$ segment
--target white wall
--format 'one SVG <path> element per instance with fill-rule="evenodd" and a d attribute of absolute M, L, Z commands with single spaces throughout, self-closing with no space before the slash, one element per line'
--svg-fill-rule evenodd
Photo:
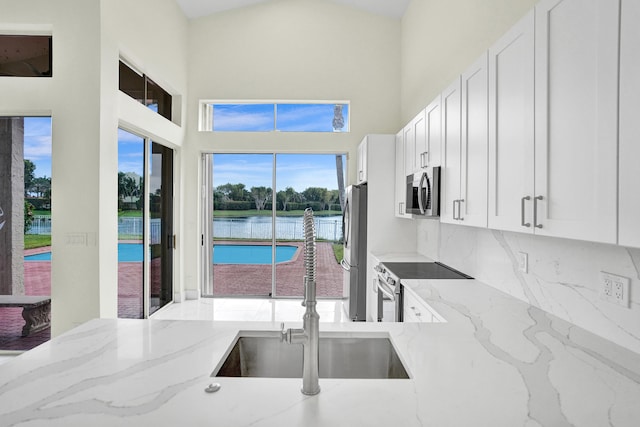
<path fill-rule="evenodd" d="M 201 152 L 284 152 L 349 153 L 348 163 L 349 181 L 354 182 L 357 145 L 367 133 L 394 133 L 399 125 L 400 41 L 400 22 L 327 1 L 299 0 L 281 0 L 220 13 L 191 21 L 189 40 L 189 85 L 188 134 L 185 146 L 185 205 L 191 207 L 185 215 L 186 236 L 185 285 L 196 293 L 199 277 L 199 208 L 199 160 Z M 351 133 L 206 133 L 196 131 L 198 99 L 335 100 L 351 100 Z"/>
<path fill-rule="evenodd" d="M 173 58 L 184 54 L 186 35 L 186 21 L 177 11 L 173 0 L 131 2 L 91 0 L 36 0 L 17 2 L 10 0 L 0 0 L 0 32 L 48 31 L 53 34 L 53 78 L 0 78 L 0 115 L 52 115 L 52 125 L 52 334 L 56 335 L 91 318 L 117 316 L 117 149 L 118 103 L 117 77 L 119 48 L 127 49 L 149 66 L 158 82 L 170 82 L 173 87 L 186 92 L 186 74 L 183 57 L 180 67 L 173 64 Z M 150 32 L 140 31 L 141 25 L 133 26 L 134 22 L 147 24 L 151 12 L 154 24 L 179 33 L 176 42 L 170 34 L 159 35 L 157 41 L 152 41 Z M 154 127 L 154 119 L 132 119 L 124 116 L 142 129 L 148 128 L 161 136 L 166 132 Z M 126 28 L 119 26 L 115 22 L 126 22 Z"/>
<path fill-rule="evenodd" d="M 412 0 L 409 5 L 402 20 L 401 52 L 402 58 L 401 96 L 402 106 L 402 123 L 406 123 L 446 87 L 482 53 L 534 5 L 537 0 Z"/>
<path fill-rule="evenodd" d="M 640 250 L 618 246 L 536 236 L 455 225 L 441 224 L 437 221 L 422 220 L 417 222 L 418 234 L 418 252 L 456 268 L 492 286 L 634 351 L 640 354 Z M 402 111 L 403 123 L 407 121 L 426 104 L 534 5 L 535 1 L 527 0 L 517 1 L 493 0 L 480 2 L 473 0 L 453 0 L 445 2 L 413 0 L 402 22 Z M 599 271 L 605 271 L 631 278 L 632 307 L 628 309 L 614 305 L 599 298 Z M 518 252 L 528 253 L 529 273 L 519 272 L 517 258 Z"/>
<path fill-rule="evenodd" d="M 174 229 L 178 243 L 174 256 L 174 300 L 183 300 L 183 253 L 180 242 L 184 231 L 182 224 L 183 203 L 182 152 L 186 130 L 184 119 L 186 114 L 188 21 L 174 0 L 137 0 L 133 2 L 125 0 L 102 0 L 102 15 L 103 104 L 103 137 L 116 143 L 108 144 L 109 153 L 104 153 L 103 163 L 108 161 L 110 165 L 106 174 L 112 177 L 115 169 L 117 176 L 117 127 L 149 137 L 154 141 L 175 149 L 174 176 L 176 183 L 174 190 Z M 118 64 L 120 56 L 173 95 L 172 121 L 167 120 L 118 90 Z M 110 214 L 117 211 L 117 187 L 115 179 L 111 190 L 113 206 L 106 210 L 107 217 L 100 224 L 110 230 L 117 229 L 117 216 Z M 117 235 L 115 241 L 111 237 L 109 256 L 117 255 Z M 111 268 L 116 258 L 102 264 L 107 268 Z"/>

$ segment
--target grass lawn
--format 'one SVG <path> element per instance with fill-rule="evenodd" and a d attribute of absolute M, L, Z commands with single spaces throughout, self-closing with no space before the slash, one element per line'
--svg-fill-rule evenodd
<path fill-rule="evenodd" d="M 342 261 L 343 257 L 344 248 L 342 244 L 332 244 L 334 255 L 336 259 L 336 260 L 339 264 Z"/>
<path fill-rule="evenodd" d="M 30 249 L 37 248 L 51 245 L 51 235 L 34 235 L 28 234 L 24 236 L 24 249 Z"/>

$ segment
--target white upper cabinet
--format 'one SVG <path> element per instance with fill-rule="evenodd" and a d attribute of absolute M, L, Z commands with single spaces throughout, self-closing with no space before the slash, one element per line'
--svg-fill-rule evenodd
<path fill-rule="evenodd" d="M 616 243 L 617 201 L 617 112 L 619 0 L 542 0 L 535 8 L 535 14 L 528 14 L 489 50 L 489 146 L 488 227 L 493 228 L 561 237 L 610 243 Z"/>
<path fill-rule="evenodd" d="M 405 163 L 404 161 L 405 157 L 404 152 L 405 148 L 404 141 L 404 132 L 400 131 L 395 138 L 395 213 L 396 217 L 401 218 L 411 219 L 412 215 L 406 213 L 406 182 Z"/>
<path fill-rule="evenodd" d="M 619 232 L 618 243 L 625 246 L 640 247 L 640 222 L 638 213 L 640 212 L 640 116 L 640 56 L 640 2 L 636 0 L 622 0 L 622 13 L 620 49 L 620 82 L 619 159 Z"/>
<path fill-rule="evenodd" d="M 462 145 L 460 171 L 460 198 L 458 204 L 458 220 L 467 225 L 487 227 L 487 205 L 488 131 L 488 65 L 486 53 L 462 74 L 462 112 L 461 141 Z"/>
<path fill-rule="evenodd" d="M 425 111 L 421 111 L 410 123 L 410 125 L 413 129 L 413 133 L 415 140 L 414 150 L 412 154 L 413 162 L 412 171 L 417 171 L 422 168 L 427 159 L 428 154 L 427 125 Z"/>
<path fill-rule="evenodd" d="M 488 128 L 489 132 L 488 179 L 488 228 L 532 233 L 531 220 L 531 201 L 534 189 L 534 12 L 533 9 L 489 49 L 489 115 Z M 525 219 L 525 210 L 529 213 Z"/>
<path fill-rule="evenodd" d="M 530 220 L 537 234 L 611 243 L 617 243 L 617 138 L 619 14 L 620 9 L 619 0 L 543 0 L 536 6 L 535 103 L 535 191 L 533 195 L 534 215 Z"/>
<path fill-rule="evenodd" d="M 429 166 L 440 166 L 441 162 L 441 126 L 440 95 L 421 111 L 405 126 L 403 134 L 405 149 L 405 171 L 407 175 L 420 170 Z"/>
<path fill-rule="evenodd" d="M 367 165 L 368 161 L 367 156 L 367 139 L 366 136 L 358 146 L 357 151 L 357 183 L 359 184 L 367 182 Z"/>
<path fill-rule="evenodd" d="M 441 222 L 483 227 L 487 227 L 488 109 L 488 70 L 487 55 L 486 53 L 441 94 L 442 104 L 443 177 L 441 196 Z"/>
<path fill-rule="evenodd" d="M 441 166 L 441 97 L 439 96 L 425 108 L 424 118 L 425 134 L 422 147 L 418 147 L 416 153 L 419 168 L 425 168 L 431 166 Z M 418 141 L 417 136 L 415 141 Z"/>
<path fill-rule="evenodd" d="M 461 141 L 461 89 L 460 76 L 451 85 L 442 92 L 441 97 L 442 135 L 442 155 L 440 221 L 446 223 L 458 223 L 458 205 L 460 197 L 460 189 Z"/>
<path fill-rule="evenodd" d="M 404 168 L 406 175 L 412 174 L 415 170 L 415 166 L 416 162 L 415 159 L 416 141 L 415 134 L 415 123 L 420 121 L 422 116 L 423 118 L 424 112 L 420 112 L 411 122 L 405 126 L 403 130 L 404 152 L 405 166 Z"/>

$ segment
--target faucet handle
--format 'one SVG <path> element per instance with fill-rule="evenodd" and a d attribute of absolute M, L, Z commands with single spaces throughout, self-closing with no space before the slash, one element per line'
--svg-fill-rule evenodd
<path fill-rule="evenodd" d="M 307 290 L 307 277 L 305 274 L 303 277 L 303 299 L 301 303 L 302 307 L 306 307 L 307 297 L 308 299 Z"/>
<path fill-rule="evenodd" d="M 287 331 L 285 331 L 285 323 L 283 322 L 281 322 L 280 329 L 280 342 L 284 342 L 287 341 Z"/>

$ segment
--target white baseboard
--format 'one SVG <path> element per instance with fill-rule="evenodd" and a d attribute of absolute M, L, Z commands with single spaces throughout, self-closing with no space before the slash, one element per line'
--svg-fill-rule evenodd
<path fill-rule="evenodd" d="M 196 290 L 190 289 L 184 291 L 186 299 L 187 300 L 196 300 L 200 298 L 199 290 L 195 289 Z"/>

